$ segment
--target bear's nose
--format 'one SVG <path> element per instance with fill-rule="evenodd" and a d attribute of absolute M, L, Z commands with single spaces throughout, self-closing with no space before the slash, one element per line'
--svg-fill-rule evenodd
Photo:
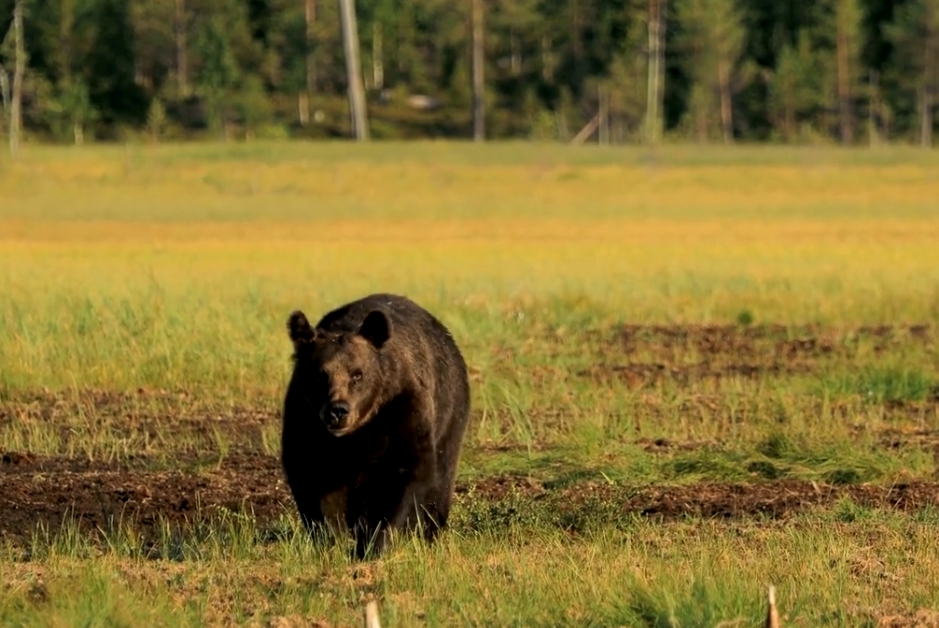
<path fill-rule="evenodd" d="M 327 421 L 330 426 L 337 426 L 346 418 L 349 412 L 349 407 L 347 403 L 339 402 L 330 405 L 327 412 Z"/>

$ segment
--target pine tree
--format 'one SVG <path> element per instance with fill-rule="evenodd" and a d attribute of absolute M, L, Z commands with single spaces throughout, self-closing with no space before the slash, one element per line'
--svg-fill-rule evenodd
<path fill-rule="evenodd" d="M 206 23 L 195 43 L 195 49 L 201 58 L 201 68 L 197 78 L 198 89 L 206 104 L 207 114 L 210 128 L 221 133 L 227 140 L 230 109 L 228 102 L 240 74 L 231 43 L 220 19 L 214 18 Z"/>
<path fill-rule="evenodd" d="M 733 95 L 739 88 L 739 80 L 745 76 L 739 64 L 744 42 L 744 33 L 741 14 L 735 0 L 679 0 L 676 4 L 676 20 L 679 30 L 676 45 L 683 55 L 684 66 L 691 80 L 691 93 L 688 105 L 688 112 L 699 141 L 706 141 L 712 134 L 712 128 L 719 120 L 720 133 L 725 143 L 733 141 Z"/>
<path fill-rule="evenodd" d="M 860 53 L 864 45 L 862 25 L 863 14 L 858 0 L 827 0 L 817 5 L 817 15 L 813 29 L 813 46 L 817 53 L 819 72 L 821 79 L 819 98 L 821 109 L 821 118 L 818 125 L 845 144 L 853 144 L 855 134 L 855 102 L 863 90 L 861 82 L 862 73 Z"/>
<path fill-rule="evenodd" d="M 800 121 L 810 113 L 817 101 L 817 87 L 814 83 L 813 78 L 815 56 L 811 49 L 811 43 L 807 33 L 803 31 L 799 35 L 797 45 L 793 46 L 788 44 L 782 48 L 770 84 L 770 97 L 769 101 L 770 115 L 774 124 L 786 140 L 791 142 L 796 138 Z"/>
<path fill-rule="evenodd" d="M 919 118 L 919 136 L 921 147 L 931 147 L 935 115 L 935 103 L 939 89 L 939 0 L 912 0 L 908 4 L 899 9 L 894 22 L 886 28 L 888 38 L 896 47 L 894 60 L 895 70 L 901 77 L 901 86 L 906 94 L 915 93 Z"/>
<path fill-rule="evenodd" d="M 835 15 L 836 28 L 837 86 L 838 114 L 841 143 L 850 144 L 854 143 L 855 123 L 854 99 L 858 88 L 860 73 L 860 51 L 862 46 L 861 21 L 863 16 L 858 0 L 836 0 Z"/>
<path fill-rule="evenodd" d="M 136 64 L 134 33 L 128 0 L 97 0 L 97 6 L 93 16 L 95 27 L 95 36 L 85 64 L 85 79 L 88 86 L 91 106 L 99 113 L 103 122 L 112 127 L 116 124 L 139 126 L 144 122 L 148 101 L 143 91 L 136 81 Z"/>

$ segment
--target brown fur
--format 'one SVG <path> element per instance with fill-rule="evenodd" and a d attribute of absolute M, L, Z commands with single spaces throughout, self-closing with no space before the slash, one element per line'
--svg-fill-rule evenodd
<path fill-rule="evenodd" d="M 292 313 L 287 325 L 295 350 L 295 365 L 284 402 L 282 456 L 285 474 L 303 521 L 312 528 L 339 514 L 356 538 L 357 554 L 363 557 L 367 543 L 374 539 L 380 552 L 391 530 L 423 526 L 425 538 L 433 539 L 446 524 L 452 498 L 456 470 L 469 412 L 469 386 L 465 362 L 450 334 L 438 320 L 410 300 L 396 295 L 375 294 L 327 313 L 313 328 L 300 310 Z"/>

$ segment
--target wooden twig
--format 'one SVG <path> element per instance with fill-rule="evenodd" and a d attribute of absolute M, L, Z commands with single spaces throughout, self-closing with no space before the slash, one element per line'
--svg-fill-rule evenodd
<path fill-rule="evenodd" d="M 371 600 L 366 605 L 364 609 L 364 628 L 381 628 L 378 611 L 378 606 L 376 600 Z"/>
<path fill-rule="evenodd" d="M 776 607 L 775 596 L 775 587 L 771 584 L 768 589 L 768 610 L 766 620 L 764 624 L 765 628 L 780 628 L 779 615 Z"/>
<path fill-rule="evenodd" d="M 598 112 L 570 142 L 573 145 L 578 145 L 583 144 L 586 139 L 596 131 L 600 123 L 600 112 Z"/>

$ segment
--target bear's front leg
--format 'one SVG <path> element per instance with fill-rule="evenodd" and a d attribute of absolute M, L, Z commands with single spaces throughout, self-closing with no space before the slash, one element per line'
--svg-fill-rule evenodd
<path fill-rule="evenodd" d="M 293 496 L 297 510 L 304 528 L 311 532 L 319 528 L 325 523 L 325 519 L 321 510 L 318 498 L 306 492 L 295 491 Z"/>
<path fill-rule="evenodd" d="M 437 480 L 437 474 L 432 455 L 421 457 L 419 464 L 413 469 L 402 474 L 402 488 L 398 502 L 388 522 L 389 527 L 396 530 L 410 530 L 419 524 L 424 527 L 435 526 L 436 506 L 432 501 Z M 428 530 L 423 530 L 426 537 Z"/>
<path fill-rule="evenodd" d="M 339 538 L 343 531 L 345 499 L 345 487 L 324 494 L 322 490 L 306 490 L 294 492 L 294 497 L 300 519 L 307 532 L 317 541 L 328 543 L 333 542 Z"/>
<path fill-rule="evenodd" d="M 419 521 L 424 527 L 425 538 L 429 528 L 435 525 L 424 513 L 425 508 L 433 516 L 436 511 L 434 504 L 427 502 L 434 494 L 435 469 L 430 465 L 420 465 L 412 470 L 399 470 L 399 475 L 394 482 L 386 485 L 386 496 L 391 498 L 384 507 L 369 514 L 361 513 L 354 519 L 353 530 L 356 542 L 356 555 L 360 560 L 368 554 L 379 555 L 389 546 L 393 533 L 413 529 Z"/>

